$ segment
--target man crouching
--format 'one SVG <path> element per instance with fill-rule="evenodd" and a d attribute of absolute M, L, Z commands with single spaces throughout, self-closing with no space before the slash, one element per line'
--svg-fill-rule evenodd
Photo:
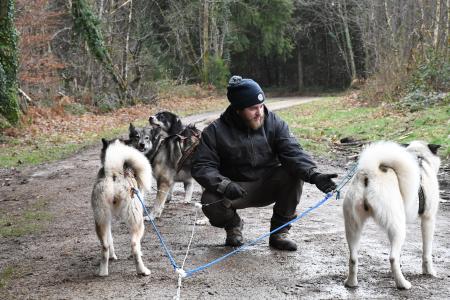
<path fill-rule="evenodd" d="M 203 131 L 201 141 L 195 153 L 191 172 L 193 176 L 205 189 L 201 199 L 203 211 L 212 225 L 226 230 L 226 246 L 239 246 L 243 244 L 243 222 L 235 210 L 251 207 L 262 207 L 275 203 L 270 226 L 271 231 L 295 218 L 297 205 L 301 196 L 304 181 L 312 183 L 326 194 L 337 187 L 331 178 L 336 178 L 337 174 L 324 174 L 317 172 L 317 166 L 310 156 L 301 147 L 294 136 L 290 132 L 287 124 L 264 105 L 265 96 L 260 86 L 251 79 L 243 79 L 239 76 L 233 76 L 229 82 L 227 95 L 230 105 L 223 114 Z M 288 238 L 289 225 L 270 236 L 269 242 L 270 246 L 280 250 L 296 251 L 297 247 L 296 243 Z"/>

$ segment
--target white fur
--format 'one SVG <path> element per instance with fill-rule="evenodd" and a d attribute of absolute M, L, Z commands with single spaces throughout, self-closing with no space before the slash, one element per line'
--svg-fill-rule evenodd
<path fill-rule="evenodd" d="M 346 236 L 350 252 L 349 267 L 349 275 L 345 282 L 346 286 L 352 287 L 357 286 L 358 259 L 357 254 L 361 232 L 366 220 L 370 217 L 387 232 L 391 245 L 390 261 L 392 271 L 397 287 L 401 289 L 408 289 L 412 286 L 403 276 L 400 267 L 400 254 L 406 232 L 406 221 L 412 221 L 418 214 L 419 203 L 418 196 L 419 186 L 423 186 L 426 200 L 425 205 L 425 212 L 420 216 L 422 220 L 423 250 L 423 274 L 436 275 L 432 265 L 431 248 L 435 218 L 439 201 L 439 190 L 437 177 L 440 161 L 428 148 L 426 143 L 418 141 L 413 142 L 406 148 L 395 143 L 382 141 L 370 145 L 363 150 L 359 159 L 356 173 L 350 184 L 344 199 L 343 209 L 345 221 Z M 418 157 L 424 157 L 420 166 Z"/>
<path fill-rule="evenodd" d="M 141 192 L 150 191 L 152 174 L 151 169 L 146 157 L 142 153 L 135 149 L 127 146 L 117 140 L 109 144 L 106 149 L 103 167 L 99 172 L 97 179 L 92 192 L 91 200 L 94 216 L 96 232 L 102 246 L 99 276 L 108 276 L 109 273 L 108 268 L 110 258 L 117 260 L 114 248 L 111 227 L 112 217 L 115 216 L 119 217 L 127 223 L 131 237 L 131 249 L 134 259 L 137 273 L 146 276 L 150 274 L 150 270 L 146 268 L 142 260 L 141 245 L 140 243 L 144 232 L 143 208 L 139 200 L 132 196 L 131 187 L 137 187 Z M 125 163 L 133 174 L 129 174 L 124 168 Z"/>
<path fill-rule="evenodd" d="M 123 172 L 123 166 L 125 162 L 131 163 L 131 168 L 135 170 L 136 174 L 135 175 L 139 186 L 145 190 L 141 193 L 149 192 L 150 194 L 152 178 L 152 171 L 147 159 L 141 152 L 134 148 L 126 145 L 117 140 L 108 146 L 106 152 L 104 165 L 106 177 L 111 177 L 113 174 Z"/>

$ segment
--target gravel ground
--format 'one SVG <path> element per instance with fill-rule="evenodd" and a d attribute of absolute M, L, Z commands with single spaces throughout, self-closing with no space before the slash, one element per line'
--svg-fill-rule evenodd
<path fill-rule="evenodd" d="M 152 272 L 147 278 L 135 275 L 134 263 L 129 257 L 130 252 L 129 239 L 126 226 L 119 221 L 114 223 L 113 232 L 118 260 L 110 263 L 110 276 L 106 278 L 97 277 L 100 254 L 100 246 L 95 234 L 90 203 L 90 195 L 99 165 L 100 144 L 61 161 L 19 169 L 0 169 L 0 209 L 4 215 L 18 215 L 38 203 L 46 203 L 45 208 L 53 217 L 44 230 L 36 234 L 0 238 L 0 266 L 2 275 L 8 270 L 14 270 L 11 278 L 0 283 L 0 299 L 90 299 L 119 298 L 136 299 L 170 299 L 177 294 L 177 276 L 161 248 L 159 242 L 150 225 L 146 226 L 146 232 L 142 244 L 144 262 Z M 354 289 L 345 288 L 343 284 L 346 275 L 348 250 L 345 240 L 341 201 L 333 199 L 294 224 L 290 233 L 300 248 L 295 252 L 282 252 L 269 249 L 267 238 L 252 247 L 182 281 L 181 298 L 186 299 L 257 299 L 298 298 L 343 299 L 352 298 L 439 299 L 450 298 L 450 245 L 449 166 L 447 161 L 443 166 L 440 176 L 443 200 L 438 214 L 433 254 L 438 277 L 434 278 L 421 275 L 421 239 L 419 222 L 408 225 L 407 238 L 402 254 L 402 266 L 405 277 L 414 285 L 410 291 L 400 291 L 395 288 L 389 265 L 389 248 L 387 238 L 371 221 L 366 227 L 361 241 L 359 287 Z M 157 224 L 176 261 L 181 264 L 187 247 L 195 214 L 195 206 L 182 203 L 183 193 L 181 185 L 176 185 L 174 199 L 167 206 Z M 225 235 L 223 230 L 207 225 L 197 226 L 185 269 L 193 269 L 233 250 L 223 246 Z M 248 242 L 268 232 L 272 206 L 263 208 L 247 209 L 239 212 L 245 221 L 244 236 Z M 341 158 L 333 161 L 316 157 L 320 169 L 344 175 L 348 164 L 344 153 Z M 324 196 L 314 186 L 306 184 L 298 210 L 302 212 Z M 199 201 L 201 190 L 196 184 L 193 201 Z M 42 224 L 46 221 L 34 219 L 27 222 Z"/>

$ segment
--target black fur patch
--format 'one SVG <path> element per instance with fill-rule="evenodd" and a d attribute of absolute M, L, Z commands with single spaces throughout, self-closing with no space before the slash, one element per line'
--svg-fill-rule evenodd
<path fill-rule="evenodd" d="M 364 180 L 364 186 L 367 187 L 368 185 L 368 177 L 365 177 Z"/>
<path fill-rule="evenodd" d="M 365 211 L 369 211 L 369 207 L 367 202 L 366 199 L 364 199 L 363 204 L 364 205 L 364 209 Z"/>
<path fill-rule="evenodd" d="M 424 192 L 422 186 L 420 186 L 418 196 L 419 194 L 419 212 L 418 210 L 419 215 L 422 215 L 424 212 L 425 206 L 425 202 L 426 200 Z"/>
<path fill-rule="evenodd" d="M 442 146 L 441 145 L 435 144 L 428 144 L 428 147 L 431 152 L 435 155 L 437 155 L 437 153 L 438 149 Z"/>
<path fill-rule="evenodd" d="M 388 168 L 388 167 L 384 165 L 380 165 L 379 167 L 382 172 L 386 173 Z"/>

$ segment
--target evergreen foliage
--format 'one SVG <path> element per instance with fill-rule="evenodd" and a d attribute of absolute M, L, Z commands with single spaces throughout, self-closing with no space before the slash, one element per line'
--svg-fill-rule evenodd
<path fill-rule="evenodd" d="M 247 51 L 256 57 L 261 58 L 274 55 L 287 57 L 293 48 L 293 40 L 288 31 L 291 24 L 293 9 L 294 11 L 293 1 L 287 0 L 264 0 L 262 1 L 254 0 L 250 1 L 235 2 L 231 9 L 233 18 L 232 18 L 234 30 L 232 38 L 233 42 L 231 46 L 233 51 L 240 52 Z"/>
<path fill-rule="evenodd" d="M 113 64 L 109 53 L 105 45 L 104 39 L 100 27 L 100 23 L 98 19 L 92 11 L 86 0 L 74 0 L 72 3 L 72 13 L 74 20 L 74 29 L 78 34 L 82 36 L 87 43 L 91 52 L 94 56 L 109 72 L 113 72 Z"/>
<path fill-rule="evenodd" d="M 98 61 L 105 67 L 119 87 L 119 94 L 122 99 L 127 99 L 132 97 L 128 90 L 127 84 L 120 75 L 117 69 L 115 68 L 108 50 L 105 45 L 104 39 L 100 27 L 100 22 L 93 12 L 86 0 L 74 0 L 72 3 L 72 13 L 74 20 L 74 28 L 76 32 L 82 36 L 87 43 L 91 52 Z"/>
<path fill-rule="evenodd" d="M 152 101 L 156 98 L 154 92 L 160 82 L 213 84 L 218 87 L 224 87 L 230 75 L 235 74 L 254 79 L 267 89 L 289 92 L 329 91 L 363 87 L 364 102 L 396 101 L 410 92 L 413 99 L 419 99 L 418 95 L 435 92 L 448 92 L 449 73 L 448 22 L 448 1 L 434 0 L 386 1 L 356 0 L 166 0 L 136 1 L 72 0 L 71 5 L 72 20 L 59 13 L 68 8 L 59 1 L 54 4 L 45 4 L 39 14 L 27 14 L 27 18 L 45 19 L 47 27 L 36 29 L 37 25 L 22 24 L 19 30 L 24 33 L 28 54 L 21 66 L 34 65 L 19 75 L 32 83 L 27 87 L 22 80 L 22 86 L 33 99 L 37 96 L 52 102 L 54 93 L 61 90 L 76 99 L 82 98 L 95 105 L 113 108 L 135 101 Z M 52 87 L 44 83 L 43 76 L 53 67 Z M 50 59 L 41 53 L 55 55 L 57 59 Z M 80 39 L 70 39 L 74 30 Z M 39 10 L 38 4 L 34 6 L 31 10 Z M 59 19 L 48 19 L 49 14 Z M 58 75 L 64 79 L 58 84 Z M 430 52 L 441 54 L 433 56 Z"/>

